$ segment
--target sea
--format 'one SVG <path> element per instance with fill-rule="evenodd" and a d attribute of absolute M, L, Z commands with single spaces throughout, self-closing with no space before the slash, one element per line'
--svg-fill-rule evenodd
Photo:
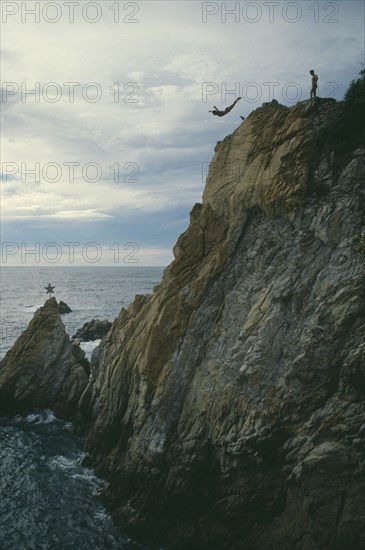
<path fill-rule="evenodd" d="M 65 423 L 56 418 L 51 410 L 34 410 L 24 416 L 0 417 L 0 550 L 7 550 L 100 550 L 104 549 L 143 550 L 149 548 L 132 540 L 113 524 L 109 511 L 105 509 L 101 497 L 104 481 L 98 478 L 93 470 L 84 466 L 83 438 L 74 435 L 71 423 Z M 162 278 L 164 267 L 49 267 L 31 266 L 9 267 L 1 268 L 1 280 L 0 329 L 1 333 L 0 356 L 3 357 L 27 326 L 34 313 L 46 300 L 46 288 L 49 283 L 53 286 L 56 299 L 67 303 L 73 312 L 61 316 L 70 337 L 86 322 L 95 318 L 113 320 L 122 307 L 127 307 L 136 294 L 150 294 Z M 99 341 L 81 344 L 89 357 Z"/>

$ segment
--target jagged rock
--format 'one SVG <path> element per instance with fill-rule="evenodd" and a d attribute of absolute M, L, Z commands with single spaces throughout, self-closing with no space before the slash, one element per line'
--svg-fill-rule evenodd
<path fill-rule="evenodd" d="M 58 305 L 59 313 L 62 314 L 67 314 L 72 312 L 71 308 L 64 302 L 62 301 L 60 301 Z"/>
<path fill-rule="evenodd" d="M 72 418 L 76 411 L 78 401 L 87 384 L 89 364 L 82 350 L 76 345 L 72 345 L 60 317 L 56 298 L 50 298 L 35 314 L 28 327 L 19 337 L 13 346 L 0 363 L 0 400 L 3 414 L 12 414 L 36 408 L 50 408 L 59 416 L 66 419 Z"/>
<path fill-rule="evenodd" d="M 80 402 L 91 461 L 108 480 L 105 496 L 124 528 L 149 542 L 167 548 L 282 550 L 362 548 L 364 544 L 364 486 L 363 477 L 365 332 L 365 256 L 358 247 L 358 236 L 365 232 L 364 152 L 340 158 L 318 148 L 317 133 L 333 111 L 334 101 L 305 101 L 289 109 L 275 102 L 254 111 L 236 131 L 217 145 L 201 203 L 192 208 L 189 227 L 174 246 L 175 261 L 164 271 L 163 280 L 150 297 L 137 297 L 127 310 L 122 310 L 95 356 L 93 374 Z"/>
<path fill-rule="evenodd" d="M 111 321 L 105 320 L 93 319 L 93 320 L 84 324 L 81 328 L 77 330 L 76 334 L 71 339 L 80 339 L 84 341 L 91 341 L 100 339 L 106 336 L 112 325 Z"/>

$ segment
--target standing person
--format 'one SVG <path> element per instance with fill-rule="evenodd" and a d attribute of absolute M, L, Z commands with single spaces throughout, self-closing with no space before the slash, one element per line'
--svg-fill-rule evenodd
<path fill-rule="evenodd" d="M 317 96 L 318 80 L 318 76 L 312 68 L 309 72 L 310 72 L 312 78 L 311 79 L 311 83 L 310 98 L 316 98 Z"/>

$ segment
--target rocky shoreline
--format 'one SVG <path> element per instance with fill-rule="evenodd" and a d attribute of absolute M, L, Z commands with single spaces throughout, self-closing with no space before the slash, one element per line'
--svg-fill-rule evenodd
<path fill-rule="evenodd" d="M 364 148 L 358 148 L 338 159 L 330 149 L 319 147 L 318 135 L 334 111 L 334 100 L 304 101 L 289 109 L 274 101 L 253 112 L 239 128 L 216 146 L 201 204 L 195 204 L 190 215 L 190 225 L 174 247 L 175 258 L 151 296 L 137 296 L 132 304 L 121 312 L 94 353 L 90 369 L 63 331 L 55 299 L 48 300 L 0 364 L 0 398 L 12 411 L 29 406 L 49 407 L 62 417 L 72 418 L 76 428 L 85 434 L 89 461 L 106 480 L 105 498 L 116 519 L 127 532 L 159 548 L 202 550 L 266 550 L 361 549 L 365 543 L 364 487 L 365 455 L 364 381 L 365 371 L 365 254 L 361 244 L 365 233 L 365 171 Z"/>

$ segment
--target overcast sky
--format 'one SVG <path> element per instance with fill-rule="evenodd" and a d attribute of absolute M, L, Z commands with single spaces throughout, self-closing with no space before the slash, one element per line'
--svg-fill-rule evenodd
<path fill-rule="evenodd" d="M 93 2 L 79 0 L 75 2 L 2 2 L 2 259 L 7 264 L 98 265 L 167 265 L 172 259 L 172 246 L 188 225 L 190 209 L 195 202 L 200 202 L 207 168 L 217 142 L 233 131 L 250 112 L 274 97 L 287 106 L 308 98 L 310 82 L 309 69 L 314 68 L 319 76 L 319 95 L 341 99 L 351 80 L 357 77 L 364 59 L 364 5 L 362 1 L 230 2 L 171 1 Z M 222 120 L 207 113 L 210 108 L 229 105 L 239 93 L 244 99 Z"/>

